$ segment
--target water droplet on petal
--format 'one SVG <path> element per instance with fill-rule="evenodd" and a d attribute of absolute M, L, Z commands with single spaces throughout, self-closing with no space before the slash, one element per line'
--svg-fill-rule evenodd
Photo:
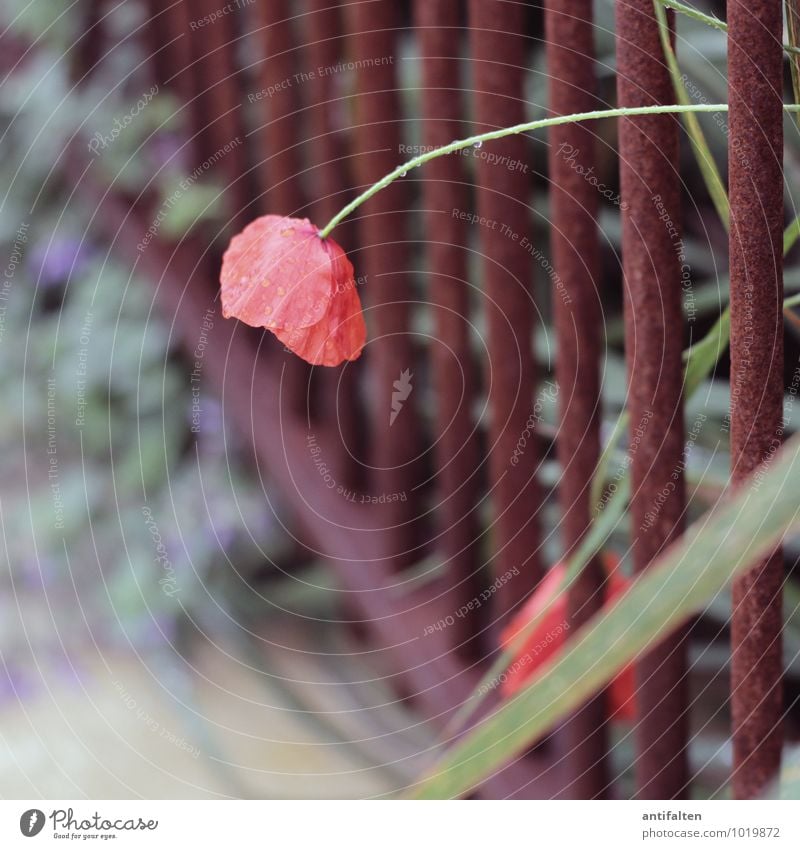
<path fill-rule="evenodd" d="M 272 307 L 268 305 L 267 304 L 264 309 L 266 315 L 267 315 L 271 314 L 272 310 Z"/>
<path fill-rule="evenodd" d="M 290 235 L 294 232 L 292 228 L 288 228 L 281 230 L 280 236 L 286 237 Z"/>
<path fill-rule="evenodd" d="M 483 140 L 479 140 L 474 143 L 473 147 L 477 149 L 481 148 L 483 144 Z"/>
<path fill-rule="evenodd" d="M 264 287 L 268 287 L 272 284 L 269 278 L 265 278 L 262 283 L 261 285 Z"/>
<path fill-rule="evenodd" d="M 400 172 L 400 177 L 405 177 L 407 173 L 406 170 L 404 170 Z"/>
<path fill-rule="evenodd" d="M 282 287 L 278 287 L 278 288 L 277 292 L 279 296 L 281 296 L 285 295 L 285 289 Z"/>

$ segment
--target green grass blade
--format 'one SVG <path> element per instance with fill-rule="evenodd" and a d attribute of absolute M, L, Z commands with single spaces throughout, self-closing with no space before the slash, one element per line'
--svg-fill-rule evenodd
<path fill-rule="evenodd" d="M 792 248 L 800 235 L 800 216 L 797 216 L 787 227 L 784 232 L 783 243 L 783 252 L 785 256 L 791 248 Z"/>
<path fill-rule="evenodd" d="M 625 431 L 629 421 L 629 413 L 625 408 L 620 413 L 607 443 L 601 454 L 596 470 L 592 479 L 590 491 L 590 502 L 593 517 L 600 513 L 598 506 L 601 501 L 608 477 L 608 470 L 619 440 Z"/>
<path fill-rule="evenodd" d="M 730 335 L 730 307 L 726 307 L 712 328 L 704 338 L 683 352 L 685 366 L 684 381 L 684 398 L 691 398 L 703 381 L 711 374 L 719 359 L 728 348 Z"/>
<path fill-rule="evenodd" d="M 782 800 L 796 800 L 800 799 L 800 746 L 795 746 L 784 757 L 778 789 L 777 797 Z"/>
<path fill-rule="evenodd" d="M 693 149 L 698 166 L 710 196 L 718 214 L 727 231 L 730 226 L 730 214 L 728 197 L 720 174 L 695 113 L 684 113 L 682 118 Z M 674 91 L 679 103 L 689 105 L 691 101 L 686 90 L 670 37 L 670 31 L 664 6 L 657 0 L 653 0 L 654 10 L 658 22 L 660 38 L 664 55 L 671 77 Z"/>
<path fill-rule="evenodd" d="M 672 546 L 615 603 L 598 614 L 570 640 L 563 650 L 543 667 L 535 681 L 506 702 L 447 751 L 419 783 L 413 796 L 420 798 L 450 798 L 464 795 L 543 735 L 610 680 L 623 667 L 711 601 L 734 576 L 743 572 L 780 542 L 783 536 L 800 522 L 800 436 L 795 436 L 759 475 L 737 491 L 734 497 L 720 502 L 692 526 L 682 538 Z"/>

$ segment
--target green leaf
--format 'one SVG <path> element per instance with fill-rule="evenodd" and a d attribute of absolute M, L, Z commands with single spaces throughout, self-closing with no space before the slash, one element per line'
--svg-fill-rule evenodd
<path fill-rule="evenodd" d="M 450 798 L 463 795 L 515 757 L 608 682 L 625 666 L 713 599 L 735 575 L 743 573 L 778 544 L 786 532 L 800 524 L 800 438 L 798 434 L 731 499 L 721 501 L 690 528 L 684 536 L 655 561 L 614 604 L 601 611 L 568 642 L 563 651 L 546 664 L 532 683 L 508 700 L 445 753 L 420 782 L 414 795 L 419 798 Z"/>
<path fill-rule="evenodd" d="M 796 800 L 800 799 L 800 746 L 795 746 L 784 757 L 779 784 L 778 793 L 778 798 L 782 800 Z"/>
<path fill-rule="evenodd" d="M 214 218 L 220 214 L 222 192 L 213 184 L 204 184 L 196 183 L 166 199 L 162 207 L 163 213 L 161 228 L 161 234 L 166 237 L 176 239 L 182 237 L 201 222 Z"/>
<path fill-rule="evenodd" d="M 784 232 L 783 243 L 783 252 L 785 256 L 793 246 L 800 235 L 800 216 L 798 216 L 788 225 Z"/>
<path fill-rule="evenodd" d="M 626 429 L 629 421 L 629 412 L 625 409 L 620 413 L 607 443 L 601 454 L 596 470 L 591 482 L 590 499 L 591 508 L 594 515 L 599 514 L 599 507 L 608 477 L 608 469 L 620 438 Z"/>
<path fill-rule="evenodd" d="M 727 307 L 704 338 L 686 350 L 683 355 L 685 364 L 684 395 L 687 398 L 691 397 L 701 384 L 714 369 L 719 359 L 728 348 L 730 336 L 730 307 Z"/>

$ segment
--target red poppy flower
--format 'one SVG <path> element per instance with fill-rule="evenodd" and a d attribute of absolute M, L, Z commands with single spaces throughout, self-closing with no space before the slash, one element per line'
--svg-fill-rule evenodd
<path fill-rule="evenodd" d="M 569 628 L 566 593 L 561 593 L 526 641 L 510 666 L 502 686 L 502 694 L 507 697 L 515 693 L 530 682 L 538 669 L 564 646 Z M 537 589 L 501 634 L 502 646 L 508 646 L 520 631 L 539 613 L 556 593 L 564 577 L 565 567 L 563 563 L 558 563 L 548 573 Z M 613 718 L 631 721 L 635 720 L 635 681 L 633 664 L 628 664 L 613 680 L 609 689 L 610 712 Z M 605 605 L 629 588 L 631 581 L 622 575 L 617 558 L 606 554 L 604 561 L 608 579 L 605 585 Z"/>
<path fill-rule="evenodd" d="M 223 316 L 236 318 L 251 326 L 269 329 L 292 351 L 313 365 L 337 366 L 344 361 L 358 359 L 365 343 L 366 330 L 355 282 L 353 267 L 340 246 L 330 238 L 321 239 L 317 228 L 307 220 L 269 215 L 256 219 L 232 239 L 223 257 L 221 276 Z"/>

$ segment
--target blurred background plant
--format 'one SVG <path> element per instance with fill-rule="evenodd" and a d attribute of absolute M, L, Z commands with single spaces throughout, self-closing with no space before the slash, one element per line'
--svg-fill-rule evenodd
<path fill-rule="evenodd" d="M 2 134 L 0 232 L 7 269 L 0 344 L 4 365 L 0 379 L 4 425 L 1 436 L 3 549 L 0 600 L 0 710 L 43 697 L 51 687 L 84 687 L 86 668 L 106 653 L 131 649 L 159 667 L 180 674 L 181 627 L 224 617 L 232 598 L 249 578 L 287 550 L 288 540 L 265 507 L 262 484 L 242 460 L 217 401 L 203 393 L 203 429 L 196 439 L 190 434 L 192 398 L 186 362 L 177 350 L 168 325 L 153 310 L 154 281 L 119 263 L 92 231 L 92 210 L 70 198 L 68 149 L 74 138 L 107 132 L 141 97 L 141 56 L 133 49 L 114 51 L 107 59 L 103 81 L 77 90 L 69 80 L 68 48 L 76 42 L 80 17 L 68 14 L 71 3 L 5 3 L 2 15 L 3 43 L 13 49 L 14 61 L 7 61 L 0 102 Z M 160 93 L 101 159 L 110 181 L 133 193 L 158 168 L 173 178 L 184 172 L 175 102 Z M 138 3 L 119 4 L 109 22 L 123 30 L 142 21 Z M 200 185 L 183 202 L 204 208 L 211 185 Z M 186 209 L 176 207 L 164 230 L 178 232 Z M 151 509 L 157 525 L 149 527 L 143 509 Z M 157 542 L 166 554 L 158 560 Z"/>
<path fill-rule="evenodd" d="M 4 49 L 0 123 L 2 134 L 0 228 L 6 278 L 0 302 L 0 392 L 2 400 L 0 515 L 3 531 L 0 607 L 0 723 L 6 727 L 2 795 L 72 794 L 366 795 L 390 792 L 418 770 L 416 755 L 434 737 L 371 671 L 367 661 L 347 655 L 359 633 L 341 625 L 332 577 L 316 563 L 301 560 L 281 520 L 281 496 L 261 480 L 215 399 L 203 391 L 203 429 L 192 434 L 191 366 L 153 305 L 154 281 L 113 255 L 97 234 L 93 210 L 74 200 L 69 145 L 110 131 L 150 88 L 142 51 L 127 42 L 103 57 L 100 69 L 84 87 L 74 88 L 69 75 L 82 23 L 67 0 L 7 0 L 0 14 Z M 187 173 L 185 108 L 160 91 L 93 164 L 109 189 L 135 198 L 145 189 L 167 199 Z M 718 595 L 693 633 L 691 664 L 696 795 L 721 794 L 730 766 L 727 688 L 729 595 Z M 683 151 L 685 246 L 693 280 L 686 292 L 687 344 L 702 337 L 727 303 L 727 239 L 687 144 Z M 69 693 L 91 693 L 106 678 L 102 715 L 119 747 L 145 750 L 126 723 L 133 714 L 144 740 L 165 729 L 180 742 L 131 759 L 125 784 L 109 780 L 95 762 L 103 746 L 83 737 L 74 754 L 86 769 L 54 766 L 64 755 L 42 729 L 56 712 L 70 726 Z M 716 500 L 727 481 L 728 361 L 724 358 L 687 407 L 687 431 L 700 414 L 708 418 L 687 456 L 691 519 Z M 601 210 L 607 351 L 603 365 L 604 436 L 608 439 L 625 402 L 619 269 L 620 230 L 617 209 L 610 201 Z M 682 16 L 678 25 L 680 62 L 694 101 L 725 101 L 725 34 Z M 159 235 L 177 239 L 205 223 L 219 230 L 227 219 L 223 187 L 205 174 L 172 205 Z M 800 695 L 800 590 L 794 576 L 785 585 L 787 702 L 793 706 Z M 613 5 L 603 0 L 596 5 L 598 67 L 603 101 L 614 103 Z M 549 321 L 549 277 L 537 266 L 536 288 L 548 332 L 536 336 L 543 380 L 550 379 L 555 352 Z M 419 68 L 413 39 L 406 38 L 399 72 L 408 114 L 418 115 Z M 545 115 L 543 44 L 533 43 L 528 80 L 529 119 Z M 140 2 L 107 3 L 106 27 L 125 35 L 145 20 Z M 787 209 L 795 210 L 800 148 L 794 119 L 786 118 Z M 600 124 L 600 180 L 617 186 L 614 122 Z M 536 236 L 548 240 L 546 176 L 538 171 L 531 183 Z M 621 726 L 613 751 L 623 794 L 631 791 L 632 741 Z M 699 117 L 715 160 L 726 161 L 725 125 L 712 115 Z M 556 503 L 550 499 L 546 512 L 549 563 L 559 560 Z M 629 526 L 622 520 L 607 543 L 627 564 Z M 796 325 L 789 323 L 786 358 L 789 384 L 800 353 Z M 787 258 L 787 293 L 800 287 L 796 248 Z M 558 482 L 559 468 L 552 452 L 540 471 L 548 488 Z M 348 720 L 348 711 L 374 706 L 373 727 Z M 551 440 L 556 428 L 554 404 L 545 405 L 542 432 Z M 538 170 L 545 160 L 544 135 L 537 135 L 530 152 Z M 797 411 L 787 395 L 786 435 L 797 429 Z M 800 739 L 797 711 L 787 714 L 787 739 Z M 417 125 L 408 121 L 408 144 L 420 144 Z M 352 90 L 353 76 L 341 74 L 342 94 Z M 414 319 L 422 332 L 430 318 L 420 310 Z M 34 704 L 43 704 L 38 724 L 30 720 Z M 623 444 L 609 466 L 613 470 L 625 456 Z M 796 544 L 785 554 L 792 565 L 799 554 Z M 417 393 L 432 391 L 420 374 Z M 329 673 L 327 686 L 306 684 Z"/>

